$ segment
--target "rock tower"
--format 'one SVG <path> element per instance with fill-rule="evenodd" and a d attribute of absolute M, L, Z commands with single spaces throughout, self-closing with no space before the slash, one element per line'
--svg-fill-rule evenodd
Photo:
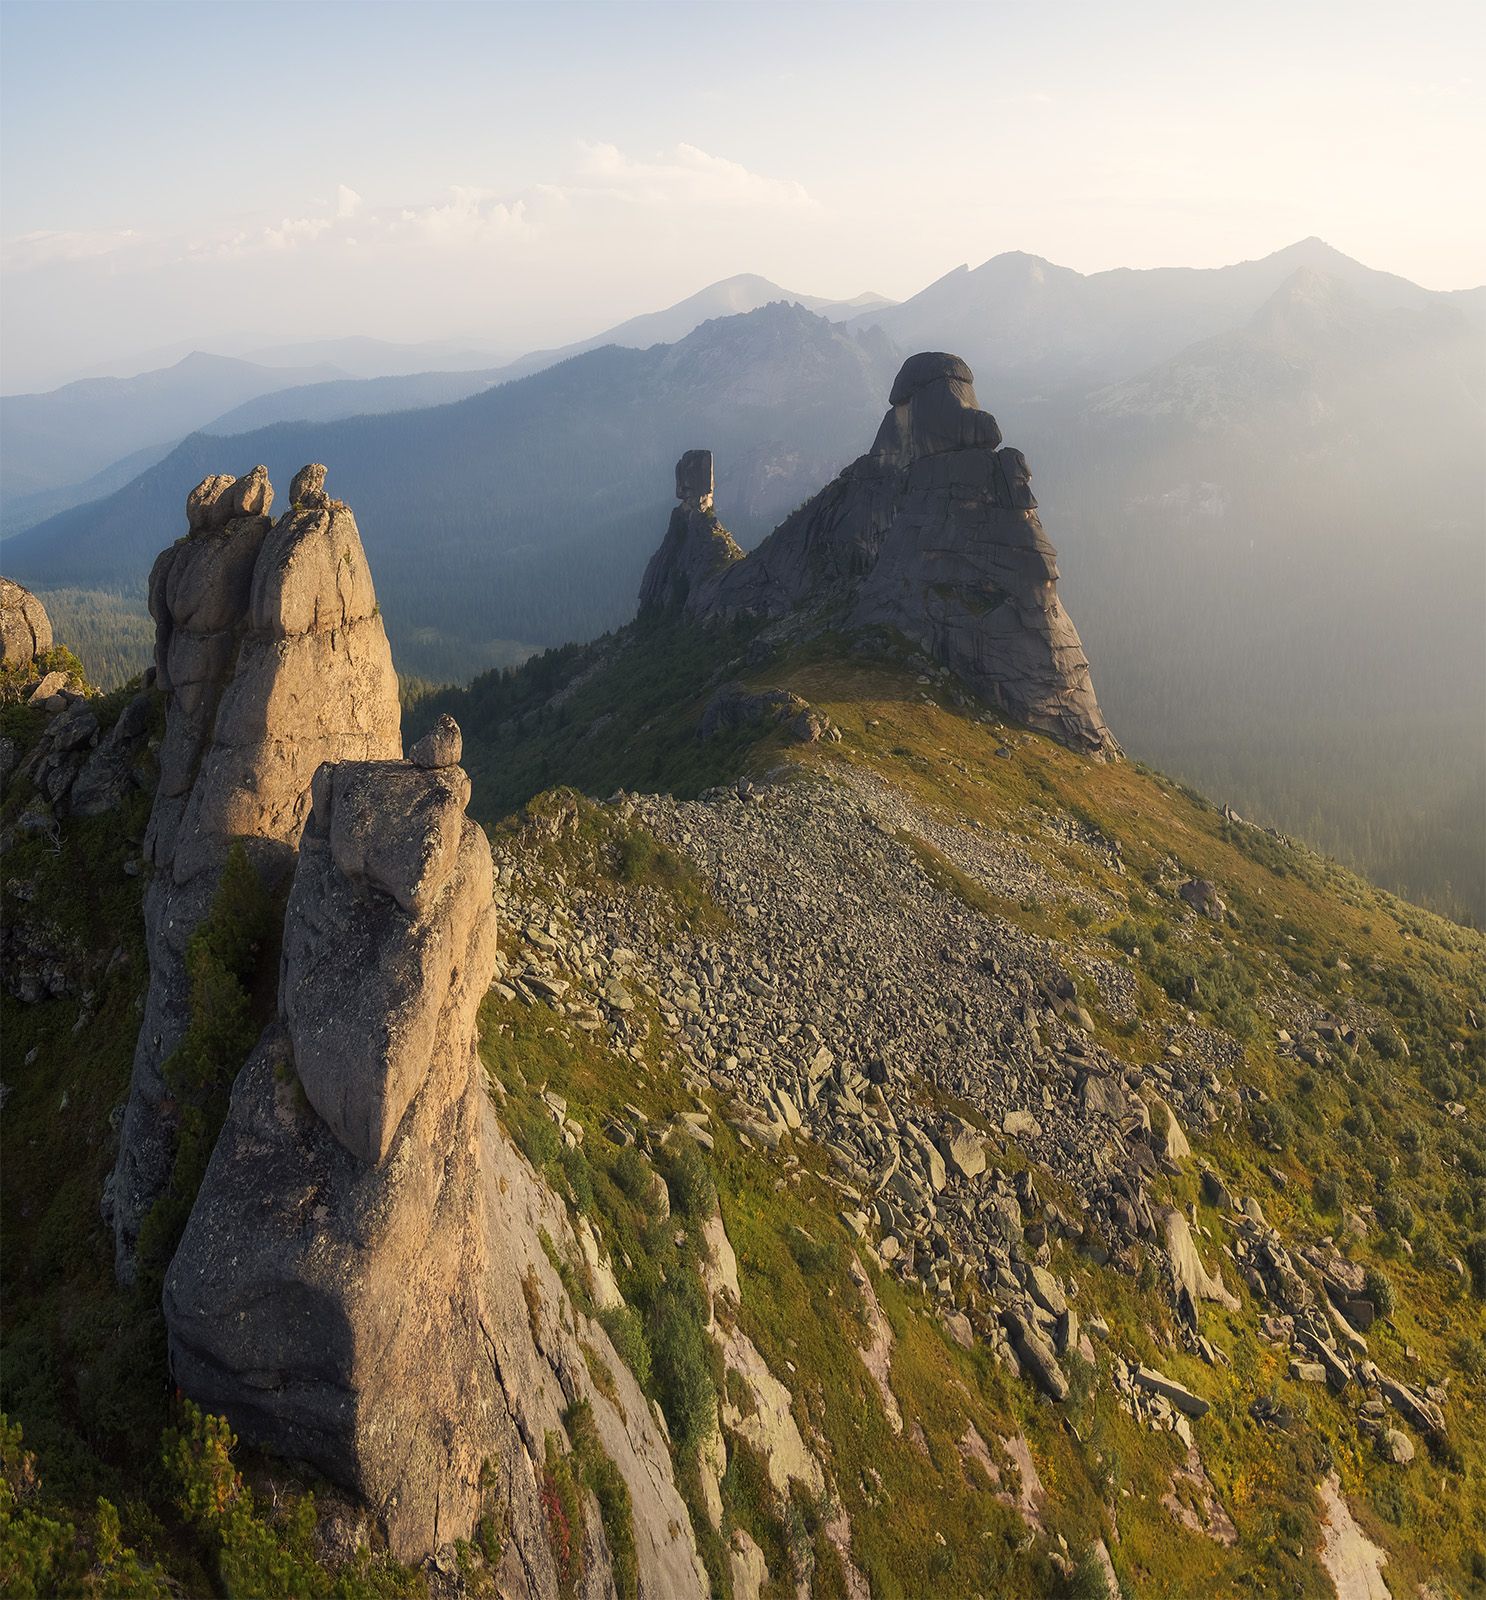
<path fill-rule="evenodd" d="M 185 947 L 212 903 L 228 853 L 240 842 L 270 885 L 287 880 L 309 811 L 313 774 L 326 761 L 395 757 L 401 754 L 400 710 L 391 655 L 356 523 L 349 508 L 325 495 L 323 467 L 306 467 L 293 481 L 290 510 L 272 522 L 273 487 L 261 465 L 244 477 L 209 476 L 187 498 L 188 533 L 159 556 L 150 576 L 149 603 L 156 624 L 155 683 L 167 696 L 159 782 L 143 850 L 152 875 L 144 898 L 150 981 L 110 1196 L 119 1276 L 132 1282 L 139 1229 L 169 1183 L 175 1148 L 172 1102 L 161 1070 L 184 1033 L 190 1005 Z"/>
<path fill-rule="evenodd" d="M 1057 557 L 1038 520 L 1027 464 L 1020 451 L 1004 447 L 996 419 L 978 407 L 970 368 L 957 356 L 933 351 L 912 356 L 899 372 L 873 447 L 779 526 L 751 555 L 687 574 L 692 578 L 683 602 L 689 614 L 704 617 L 744 613 L 770 617 L 813 611 L 840 627 L 893 627 L 953 671 L 983 699 L 1077 750 L 1100 759 L 1120 753 L 1098 707 L 1081 641 L 1057 594 Z M 675 553 L 696 548 L 676 536 L 678 511 L 647 576 L 682 569 Z"/>
<path fill-rule="evenodd" d="M 313 1466 L 372 1508 L 399 1560 L 448 1560 L 486 1514 L 504 1531 L 495 1588 L 515 1600 L 557 1600 L 561 1588 L 542 1497 L 545 1452 L 575 1403 L 586 1402 L 602 1448 L 627 1483 L 641 1593 L 701 1598 L 708 1587 L 661 1425 L 602 1327 L 575 1306 L 542 1244 L 579 1254 L 566 1210 L 511 1143 L 496 1114 L 477 1044 L 477 1014 L 495 968 L 497 932 L 490 844 L 466 812 L 470 791 L 459 729 L 447 716 L 402 759 L 395 675 L 353 517 L 324 493 L 324 468 L 308 467 L 294 479 L 291 510 L 272 523 L 266 474 L 206 480 L 188 501 L 189 533 L 158 560 L 151 582 L 158 678 L 169 699 L 160 781 L 146 848 L 155 873 L 146 901 L 152 978 L 112 1193 L 121 1273 L 133 1273 L 139 1225 L 170 1175 L 173 1111 L 161 1068 L 188 1022 L 185 944 L 209 907 L 229 850 L 241 844 L 264 880 L 286 892 L 275 1012 L 235 1079 L 225 1119 L 164 1279 L 163 1302 L 173 1381 L 255 1445 Z M 601 1517 L 586 1519 L 584 1594 L 614 1593 L 613 1567 Z"/>
<path fill-rule="evenodd" d="M 648 565 L 641 584 L 639 603 L 641 614 L 679 610 L 710 580 L 744 557 L 730 532 L 717 519 L 713 511 L 714 493 L 713 456 L 709 450 L 690 450 L 681 457 L 676 466 L 676 493 L 677 499 L 664 540 Z"/>

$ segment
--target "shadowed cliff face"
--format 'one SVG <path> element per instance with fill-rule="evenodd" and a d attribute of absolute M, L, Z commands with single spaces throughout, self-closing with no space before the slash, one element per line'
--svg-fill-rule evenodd
<path fill-rule="evenodd" d="M 1027 462 L 1018 450 L 1002 448 L 996 419 L 978 408 L 970 369 L 956 356 L 931 352 L 912 356 L 898 374 L 874 447 L 792 515 L 747 559 L 722 561 L 700 530 L 678 530 L 676 519 L 648 572 L 642 597 L 679 596 L 692 616 L 820 614 L 848 627 L 889 626 L 921 645 L 990 703 L 1087 754 L 1106 758 L 1120 753 L 1099 709 L 1079 636 L 1056 594 L 1057 560 L 1037 518 Z"/>
<path fill-rule="evenodd" d="M 143 852 L 154 872 L 144 900 L 151 975 L 111 1196 L 118 1274 L 131 1282 L 139 1228 L 169 1183 L 176 1136 L 163 1066 L 182 1038 L 190 1009 L 186 945 L 210 906 L 230 849 L 241 842 L 266 881 L 284 881 L 309 812 L 311 780 L 322 761 L 400 755 L 400 715 L 395 674 L 359 533 L 350 509 L 324 494 L 324 468 L 307 468 L 294 479 L 291 508 L 275 523 L 269 517 L 274 491 L 261 466 L 245 477 L 209 476 L 187 499 L 188 533 L 158 557 L 150 579 L 150 608 L 156 623 L 155 683 L 168 696 L 159 783 Z"/>
<path fill-rule="evenodd" d="M 606 1453 L 629 1484 L 638 1568 L 651 1593 L 681 1596 L 706 1593 L 684 1504 L 673 1482 L 669 1453 L 644 1396 L 600 1327 L 572 1306 L 540 1240 L 569 1256 L 578 1250 L 565 1210 L 512 1146 L 493 1109 L 476 1045 L 477 1013 L 497 962 L 491 852 L 483 831 L 464 815 L 469 788 L 452 722 L 442 750 L 422 740 L 411 761 L 343 762 L 320 768 L 286 913 L 278 1011 L 237 1080 L 228 1117 L 164 1288 L 173 1373 L 183 1389 L 272 1452 L 309 1461 L 375 1510 L 399 1559 L 418 1560 L 468 1536 L 489 1511 L 507 1531 L 499 1592 L 536 1600 L 560 1589 L 541 1498 L 544 1445 L 573 1403 L 587 1400 Z M 606 1590 L 610 1559 L 596 1527 L 587 1558 L 596 1594 Z M 596 1389 L 584 1347 L 610 1377 L 608 1393 Z"/>

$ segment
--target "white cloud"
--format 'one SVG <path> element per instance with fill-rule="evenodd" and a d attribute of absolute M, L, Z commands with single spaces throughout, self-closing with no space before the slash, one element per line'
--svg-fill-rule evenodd
<path fill-rule="evenodd" d="M 95 230 L 39 230 L 16 236 L 5 241 L 0 251 L 0 266 L 9 271 L 21 271 L 67 263 L 101 259 L 145 244 L 144 236 L 132 229 L 115 230 L 99 229 Z"/>
<path fill-rule="evenodd" d="M 739 163 L 683 142 L 654 160 L 633 159 L 611 143 L 580 143 L 578 186 L 649 205 L 696 204 L 726 207 L 799 208 L 815 204 L 806 189 L 798 181 L 762 176 Z"/>
<path fill-rule="evenodd" d="M 435 246 L 465 246 L 489 243 L 500 237 L 531 232 L 532 226 L 525 199 L 503 200 L 492 191 L 472 186 L 452 186 L 447 201 L 403 209 L 383 223 L 390 230 Z"/>
<path fill-rule="evenodd" d="M 634 157 L 610 142 L 579 143 L 572 169 L 555 183 L 537 183 L 510 195 L 474 185 L 452 185 L 441 196 L 403 205 L 369 206 L 360 193 L 343 183 L 304 215 L 284 215 L 275 219 L 223 218 L 201 231 L 147 234 L 134 230 L 83 230 L 27 233 L 5 242 L 0 260 L 7 271 L 22 272 L 62 262 L 96 261 L 107 265 L 152 266 L 185 261 L 208 262 L 349 246 L 370 250 L 380 246 L 445 251 L 484 250 L 537 235 L 545 224 L 607 204 L 667 209 L 796 210 L 816 204 L 800 182 L 755 173 L 742 164 L 683 142 L 649 159 Z"/>

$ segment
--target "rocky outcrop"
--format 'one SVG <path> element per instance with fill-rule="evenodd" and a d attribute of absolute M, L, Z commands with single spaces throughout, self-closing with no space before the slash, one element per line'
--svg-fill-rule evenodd
<path fill-rule="evenodd" d="M 141 760 L 154 719 L 154 699 L 147 688 L 131 699 L 106 731 L 85 697 L 76 696 L 69 708 L 54 716 L 19 769 L 57 817 L 101 815 L 114 809 L 138 786 L 147 786 L 146 765 Z"/>
<path fill-rule="evenodd" d="M 995 419 L 978 408 L 970 370 L 959 357 L 923 352 L 902 367 L 872 449 L 781 524 L 752 555 L 707 563 L 701 542 L 678 527 L 679 511 L 647 573 L 641 608 L 655 603 L 657 586 L 676 573 L 664 596 L 696 616 L 820 614 L 840 626 L 894 628 L 953 671 L 981 698 L 1084 753 L 1107 758 L 1119 750 L 1100 713 L 1079 636 L 1058 597 L 1056 555 L 1038 520 L 1027 463 L 1019 451 L 1003 447 Z"/>
<path fill-rule="evenodd" d="M 0 666 L 11 668 L 26 668 L 38 656 L 50 650 L 53 644 L 52 626 L 42 602 L 29 590 L 7 578 L 0 577 Z"/>
<path fill-rule="evenodd" d="M 802 697 L 788 690 L 776 689 L 754 692 L 738 684 L 726 684 L 715 693 L 704 710 L 697 733 L 703 740 L 744 728 L 782 727 L 790 739 L 802 743 L 840 740 L 840 731 Z"/>
<path fill-rule="evenodd" d="M 188 533 L 158 557 L 149 580 L 150 609 L 156 624 L 155 685 L 166 694 L 165 731 L 159 753 L 160 777 L 143 851 L 152 875 L 144 900 L 151 977 L 110 1196 L 119 1274 L 130 1281 L 139 1227 L 169 1180 L 175 1134 L 162 1068 L 184 1032 L 188 1009 L 185 945 L 211 904 L 228 851 L 241 841 L 268 882 L 286 881 L 310 807 L 311 780 L 322 762 L 400 756 L 400 713 L 392 661 L 355 520 L 348 507 L 323 494 L 323 469 L 308 468 L 295 479 L 299 502 L 275 523 L 268 515 L 274 491 L 262 466 L 242 478 L 209 476 L 187 498 Z"/>
<path fill-rule="evenodd" d="M 665 538 L 647 566 L 641 585 L 639 604 L 641 614 L 679 610 L 712 579 L 743 558 L 743 552 L 713 513 L 714 483 L 712 452 L 705 450 L 687 451 L 676 464 L 677 507 L 673 510 Z"/>
<path fill-rule="evenodd" d="M 1186 1218 L 1180 1211 L 1168 1207 L 1163 1218 L 1164 1242 L 1171 1263 L 1179 1310 L 1193 1328 L 1198 1324 L 1198 1307 L 1202 1301 L 1215 1302 L 1230 1311 L 1238 1311 L 1241 1302 L 1228 1289 L 1220 1273 L 1209 1273 L 1202 1262 Z"/>
<path fill-rule="evenodd" d="M 325 492 L 323 467 L 296 476 L 290 511 L 273 523 L 267 475 L 206 479 L 188 500 L 188 535 L 160 557 L 151 580 L 158 685 L 167 698 L 160 781 L 145 847 L 154 874 L 145 899 L 151 979 L 112 1190 L 120 1274 L 132 1275 L 140 1225 L 169 1180 L 174 1162 L 173 1106 L 162 1069 L 189 1022 L 186 944 L 210 906 L 229 851 L 238 846 L 286 897 L 275 1013 L 236 1078 L 224 1122 L 164 1280 L 163 1303 L 174 1382 L 257 1446 L 311 1465 L 372 1509 L 399 1559 L 447 1561 L 486 1513 L 502 1533 L 496 1588 L 520 1600 L 556 1600 L 561 1584 L 542 1495 L 551 1442 L 566 1452 L 569 1408 L 585 1401 L 599 1445 L 626 1480 L 642 1593 L 700 1597 L 707 1587 L 661 1423 L 601 1327 L 575 1309 L 543 1245 L 579 1257 L 565 1209 L 512 1145 L 498 1121 L 476 1045 L 477 1014 L 497 960 L 492 857 L 484 833 L 465 814 L 470 792 L 458 726 L 446 717 L 402 760 L 396 681 L 354 518 Z M 592 1502 L 584 1535 L 585 1595 L 614 1592 L 601 1508 Z"/>
<path fill-rule="evenodd" d="M 506 1530 L 499 1592 L 520 1597 L 554 1597 L 559 1589 L 540 1492 L 546 1444 L 574 1402 L 588 1401 L 603 1447 L 629 1483 L 643 1592 L 682 1596 L 707 1592 L 666 1446 L 645 1398 L 599 1326 L 574 1310 L 539 1241 L 574 1255 L 579 1249 L 563 1209 L 514 1149 L 497 1120 L 475 1044 L 477 1012 L 497 959 L 491 852 L 483 832 L 464 814 L 470 783 L 459 766 L 378 761 L 327 763 L 317 776 L 285 918 L 278 1012 L 235 1084 L 230 1111 L 166 1282 L 164 1304 L 175 1381 L 259 1446 L 308 1462 L 361 1497 L 379 1516 L 394 1554 L 411 1561 L 445 1549 L 489 1511 Z M 603 1594 L 608 1559 L 597 1514 L 590 1518 L 590 1591 Z M 594 1388 L 584 1344 L 613 1376 L 606 1394 Z"/>

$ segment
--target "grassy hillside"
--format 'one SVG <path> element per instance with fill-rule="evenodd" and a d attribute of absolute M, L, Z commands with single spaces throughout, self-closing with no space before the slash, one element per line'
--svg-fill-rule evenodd
<path fill-rule="evenodd" d="M 1101 1595 L 1104 1549 L 1127 1596 L 1328 1595 L 1317 1486 L 1333 1471 L 1362 1533 L 1387 1552 L 1391 1592 L 1468 1596 L 1486 1582 L 1486 1159 L 1481 936 L 1404 904 L 1300 846 L 1229 819 L 1196 794 L 1130 762 L 1098 767 L 968 705 L 952 681 L 890 642 L 768 644 L 749 628 L 721 636 L 681 628 L 614 637 L 417 704 L 412 722 L 453 708 L 504 883 L 502 950 L 507 975 L 482 1012 L 482 1051 L 502 1115 L 528 1156 L 591 1229 L 626 1303 L 605 1325 L 665 1419 L 716 1594 L 735 1595 L 732 1551 L 749 1538 L 769 1565 L 768 1594 L 848 1595 L 854 1568 L 876 1596 Z M 1226 1043 L 1225 1092 L 1189 1163 L 1150 1175 L 1152 1198 L 1194 1210 L 1203 1254 L 1237 1292 L 1238 1308 L 1202 1307 L 1210 1365 L 1183 1336 L 1150 1245 L 1110 1258 L 1053 1221 L 1078 1209 L 1066 1180 L 989 1122 L 981 1131 L 994 1175 L 1034 1178 L 1049 1267 L 1107 1327 L 1058 1406 L 953 1329 L 937 1299 L 858 1236 L 840 1170 L 817 1140 L 762 1125 L 721 1076 L 698 1073 L 664 991 L 666 970 L 736 937 L 740 911 L 674 840 L 553 785 L 697 794 L 740 775 L 835 806 L 870 777 L 906 806 L 902 842 L 945 911 L 1015 932 L 1077 974 L 1094 1039 L 1129 1062 L 1155 1062 L 1198 1037 Z M 32 927 L 43 905 L 70 981 L 63 993 L 29 1006 L 5 996 L 3 1407 L 24 1437 L 4 1436 L 0 1569 L 7 1592 L 422 1593 L 426 1579 L 365 1552 L 344 1565 L 332 1534 L 348 1514 L 331 1490 L 229 1449 L 221 1432 L 171 1398 L 155 1305 L 115 1290 L 97 1197 L 112 1158 L 111 1112 L 124 1093 L 143 973 L 134 856 L 143 813 L 64 823 L 56 837 L 12 830 L 34 799 L 17 779 L 6 793 L 5 924 Z M 1242 1219 L 1202 1179 L 1209 1165 L 1235 1197 L 1252 1196 L 1291 1249 L 1328 1237 L 1388 1291 L 1367 1342 L 1384 1370 L 1443 1393 L 1448 1432 L 1394 1466 L 1359 1425 L 1358 1394 L 1294 1380 L 1283 1349 L 1259 1336 L 1263 1304 L 1235 1267 Z M 824 1472 L 824 1491 L 775 1483 L 749 1436 L 754 1399 L 713 1340 L 736 1328 L 787 1387 L 788 1414 Z M 841 738 L 803 745 L 774 728 L 699 740 L 700 713 L 720 684 L 792 689 L 828 717 Z M 1186 1384 L 1212 1407 L 1193 1427 L 1200 1472 L 1175 1433 L 1144 1426 L 1118 1399 L 1116 1360 L 1144 1361 Z M 631 924 L 657 930 L 617 1011 L 606 972 L 583 952 Z M 1041 892 L 1011 896 L 975 870 L 970 843 L 991 839 L 1035 866 Z M 737 1253 L 737 1307 L 712 1295 L 715 1213 Z M 729 1448 L 714 1528 L 701 1478 L 713 1415 Z M 1176 890 L 1196 876 L 1213 882 L 1227 907 L 1220 921 L 1193 917 Z M 556 952 L 571 988 L 562 1002 L 514 982 Z M 598 1299 L 591 1263 L 566 1261 L 570 1294 Z M 481 1594 L 483 1554 L 459 1553 L 466 1593 Z M 578 1455 L 548 1463 L 559 1486 L 590 1470 Z M 928 1081 L 916 1090 L 931 1111 L 958 1110 Z M 610 1491 L 595 1504 L 622 1529 L 622 1506 Z"/>
<path fill-rule="evenodd" d="M 1110 1323 L 1116 1343 L 1185 1380 L 1214 1406 L 1197 1430 L 1205 1472 L 1239 1536 L 1231 1548 L 1178 1528 L 1166 1506 L 1177 1458 L 1113 1405 L 1105 1351 L 1060 1423 L 1045 1404 L 981 1371 L 973 1383 L 937 1329 L 929 1335 L 960 1406 L 991 1404 L 999 1430 L 1026 1428 L 1058 1526 L 1087 1540 L 1103 1533 L 1132 1595 L 1189 1595 L 1194 1571 L 1208 1593 L 1324 1594 L 1316 1483 L 1334 1469 L 1361 1528 L 1385 1551 L 1394 1594 L 1433 1579 L 1442 1593 L 1469 1594 L 1486 1580 L 1486 1431 L 1486 1137 L 1481 1019 L 1486 943 L 1480 935 L 1402 902 L 1292 841 L 1230 819 L 1196 793 L 1130 762 L 1100 767 L 968 707 L 949 680 L 888 648 L 868 657 L 827 639 L 768 655 L 742 632 L 709 654 L 702 637 L 684 628 L 644 642 L 625 636 L 448 698 L 465 728 L 477 812 L 494 820 L 542 784 L 569 780 L 600 796 L 620 787 L 694 793 L 737 773 L 873 771 L 950 830 L 1013 839 L 1059 886 L 1036 899 L 1002 899 L 921 844 L 926 869 L 979 913 L 1052 943 L 1071 970 L 1124 969 L 1138 998 L 1133 1015 L 1093 1006 L 1096 1036 L 1130 1062 L 1158 1059 L 1195 1027 L 1231 1041 L 1235 1078 L 1214 1128 L 1193 1140 L 1198 1163 L 1153 1185 L 1161 1199 L 1194 1211 L 1213 1248 L 1230 1253 L 1239 1236 L 1199 1174 L 1209 1163 L 1234 1196 L 1252 1195 L 1291 1249 L 1334 1240 L 1388 1309 L 1367 1336 L 1374 1361 L 1448 1397 L 1449 1435 L 1407 1469 L 1384 1462 L 1358 1421 L 1357 1397 L 1292 1380 L 1283 1350 L 1258 1336 L 1265 1303 L 1240 1281 L 1238 1312 L 1206 1309 L 1201 1327 L 1225 1364 L 1215 1369 L 1172 1350 L 1170 1315 L 1141 1259 L 1103 1267 L 1072 1249 L 1059 1259 Z M 696 738 L 701 712 L 719 682 L 735 680 L 799 693 L 840 729 L 841 742 L 791 746 L 782 734 L 713 745 Z M 862 1405 L 826 1351 L 814 1352 L 795 1400 L 842 1462 L 851 1448 L 836 1432 Z M 790 1330 L 777 1349 L 799 1364 L 813 1313 L 779 1270 L 765 1271 L 744 1317 Z M 925 1576 L 905 1538 L 870 1571 L 875 1593 L 912 1593 Z M 889 1285 L 880 1289 L 898 1334 L 892 1380 L 911 1371 L 915 1312 Z M 1175 890 L 1193 877 L 1215 883 L 1227 908 L 1218 923 L 1193 917 Z M 922 1465 L 894 1495 L 894 1526 L 911 1527 L 913 1495 L 948 1492 Z M 599 1081 L 622 1098 L 627 1080 L 599 1072 L 560 1080 L 583 1107 Z M 1255 1402 L 1274 1401 L 1288 1425 L 1278 1432 L 1254 1416 Z M 856 1527 L 873 1524 L 873 1508 L 844 1491 Z M 764 1203 L 764 1234 L 789 1228 L 783 1213 Z M 871 1460 L 891 1459 L 895 1441 L 871 1437 Z M 963 1594 L 992 1580 L 983 1572 L 943 1590 Z M 834 1305 L 813 1310 L 825 1346 Z M 718 1181 L 726 1204 L 731 1163 L 718 1156 Z M 832 1248 L 850 1251 L 850 1235 L 831 1229 Z M 668 693 L 650 678 L 664 660 Z M 613 1113 L 596 1095 L 595 1123 Z"/>

